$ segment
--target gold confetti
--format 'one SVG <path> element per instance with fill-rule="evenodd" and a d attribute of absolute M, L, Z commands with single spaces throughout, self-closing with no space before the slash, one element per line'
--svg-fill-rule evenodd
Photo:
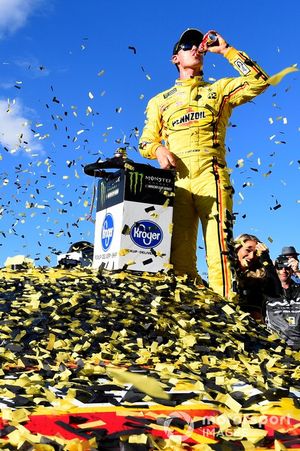
<path fill-rule="evenodd" d="M 154 398 L 169 399 L 169 395 L 163 389 L 162 385 L 156 379 L 149 377 L 144 376 L 126 371 L 119 370 L 117 369 L 107 368 L 108 375 L 116 379 L 124 384 L 131 384 L 143 392 Z"/>
<path fill-rule="evenodd" d="M 299 71 L 298 67 L 292 66 L 284 69 L 271 77 L 267 79 L 268 84 L 275 86 L 276 85 L 288 74 L 294 72 Z"/>

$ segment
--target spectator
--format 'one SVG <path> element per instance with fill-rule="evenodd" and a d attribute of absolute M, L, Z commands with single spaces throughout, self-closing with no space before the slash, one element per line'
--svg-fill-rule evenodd
<path fill-rule="evenodd" d="M 235 239 L 236 267 L 236 281 L 234 289 L 237 294 L 238 302 L 243 310 L 250 313 L 252 317 L 258 321 L 263 322 L 265 313 L 265 300 L 267 296 L 276 297 L 281 294 L 280 282 L 277 275 L 276 270 L 270 257 L 267 247 L 254 235 L 246 234 L 242 234 Z"/>
<path fill-rule="evenodd" d="M 300 285 L 295 283 L 292 279 L 293 270 L 286 259 L 284 252 L 287 248 L 283 248 L 282 254 L 275 261 L 275 265 L 281 284 L 283 292 L 282 296 L 278 299 L 273 299 L 269 298 L 266 303 L 266 324 L 269 329 L 276 332 L 280 337 L 284 339 L 289 346 L 296 350 L 300 350 Z"/>
<path fill-rule="evenodd" d="M 218 293 L 226 297 L 230 297 L 232 284 L 231 277 L 231 266 L 229 258 L 229 243 L 232 239 L 232 199 L 233 191 L 226 162 L 226 151 L 225 142 L 226 130 L 233 108 L 250 101 L 261 93 L 269 86 L 267 74 L 243 52 L 234 48 L 217 32 L 208 33 L 204 36 L 198 29 L 186 29 L 173 47 L 172 62 L 180 73 L 175 85 L 153 97 L 148 103 L 146 123 L 138 146 L 143 157 L 157 159 L 161 169 L 176 168 L 177 174 L 174 209 L 171 260 L 176 274 L 187 274 L 193 278 L 198 278 L 196 259 L 198 225 L 200 219 L 205 243 L 209 286 Z M 206 52 L 211 52 L 224 57 L 238 72 L 240 76 L 223 78 L 212 83 L 203 80 L 203 60 Z M 209 36 L 214 45 L 210 45 Z"/>
<path fill-rule="evenodd" d="M 291 277 L 293 281 L 299 284 L 300 284 L 300 278 L 299 261 L 298 257 L 299 255 L 294 246 L 285 246 L 287 247 L 283 247 L 281 252 L 280 257 L 283 257 L 287 258 L 289 265 L 292 269 L 292 273 Z"/>

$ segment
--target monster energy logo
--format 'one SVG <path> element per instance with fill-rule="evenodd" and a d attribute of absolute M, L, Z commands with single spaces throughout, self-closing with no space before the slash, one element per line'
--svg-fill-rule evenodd
<path fill-rule="evenodd" d="M 143 173 L 135 172 L 129 172 L 130 180 L 130 191 L 134 193 L 135 194 L 142 191 L 143 181 L 144 175 Z"/>

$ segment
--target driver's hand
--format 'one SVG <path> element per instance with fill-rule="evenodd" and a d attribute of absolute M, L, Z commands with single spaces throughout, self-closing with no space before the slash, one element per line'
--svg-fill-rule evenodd
<path fill-rule="evenodd" d="M 161 146 L 157 148 L 156 152 L 156 156 L 161 169 L 169 169 L 173 167 L 174 169 L 176 166 L 176 160 L 174 154 L 169 151 L 166 147 L 162 146 Z"/>
<path fill-rule="evenodd" d="M 224 54 L 229 46 L 229 45 L 225 40 L 217 31 L 211 30 L 205 34 L 201 43 L 200 42 L 199 51 L 202 53 L 210 52 L 220 54 Z M 216 41 L 210 42 L 209 37 L 210 33 L 216 37 Z"/>

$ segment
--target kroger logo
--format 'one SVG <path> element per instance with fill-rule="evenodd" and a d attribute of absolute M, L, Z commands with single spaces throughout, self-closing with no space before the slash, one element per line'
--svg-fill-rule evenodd
<path fill-rule="evenodd" d="M 109 212 L 105 217 L 102 225 L 101 234 L 101 242 L 103 250 L 106 251 L 108 250 L 111 244 L 113 238 L 114 228 L 114 223 L 112 215 Z"/>
<path fill-rule="evenodd" d="M 161 243 L 163 237 L 163 233 L 160 227 L 155 223 L 151 221 L 146 220 L 142 220 L 135 223 L 132 227 L 130 233 L 131 240 L 138 246 L 144 248 L 153 248 L 157 246 Z"/>

